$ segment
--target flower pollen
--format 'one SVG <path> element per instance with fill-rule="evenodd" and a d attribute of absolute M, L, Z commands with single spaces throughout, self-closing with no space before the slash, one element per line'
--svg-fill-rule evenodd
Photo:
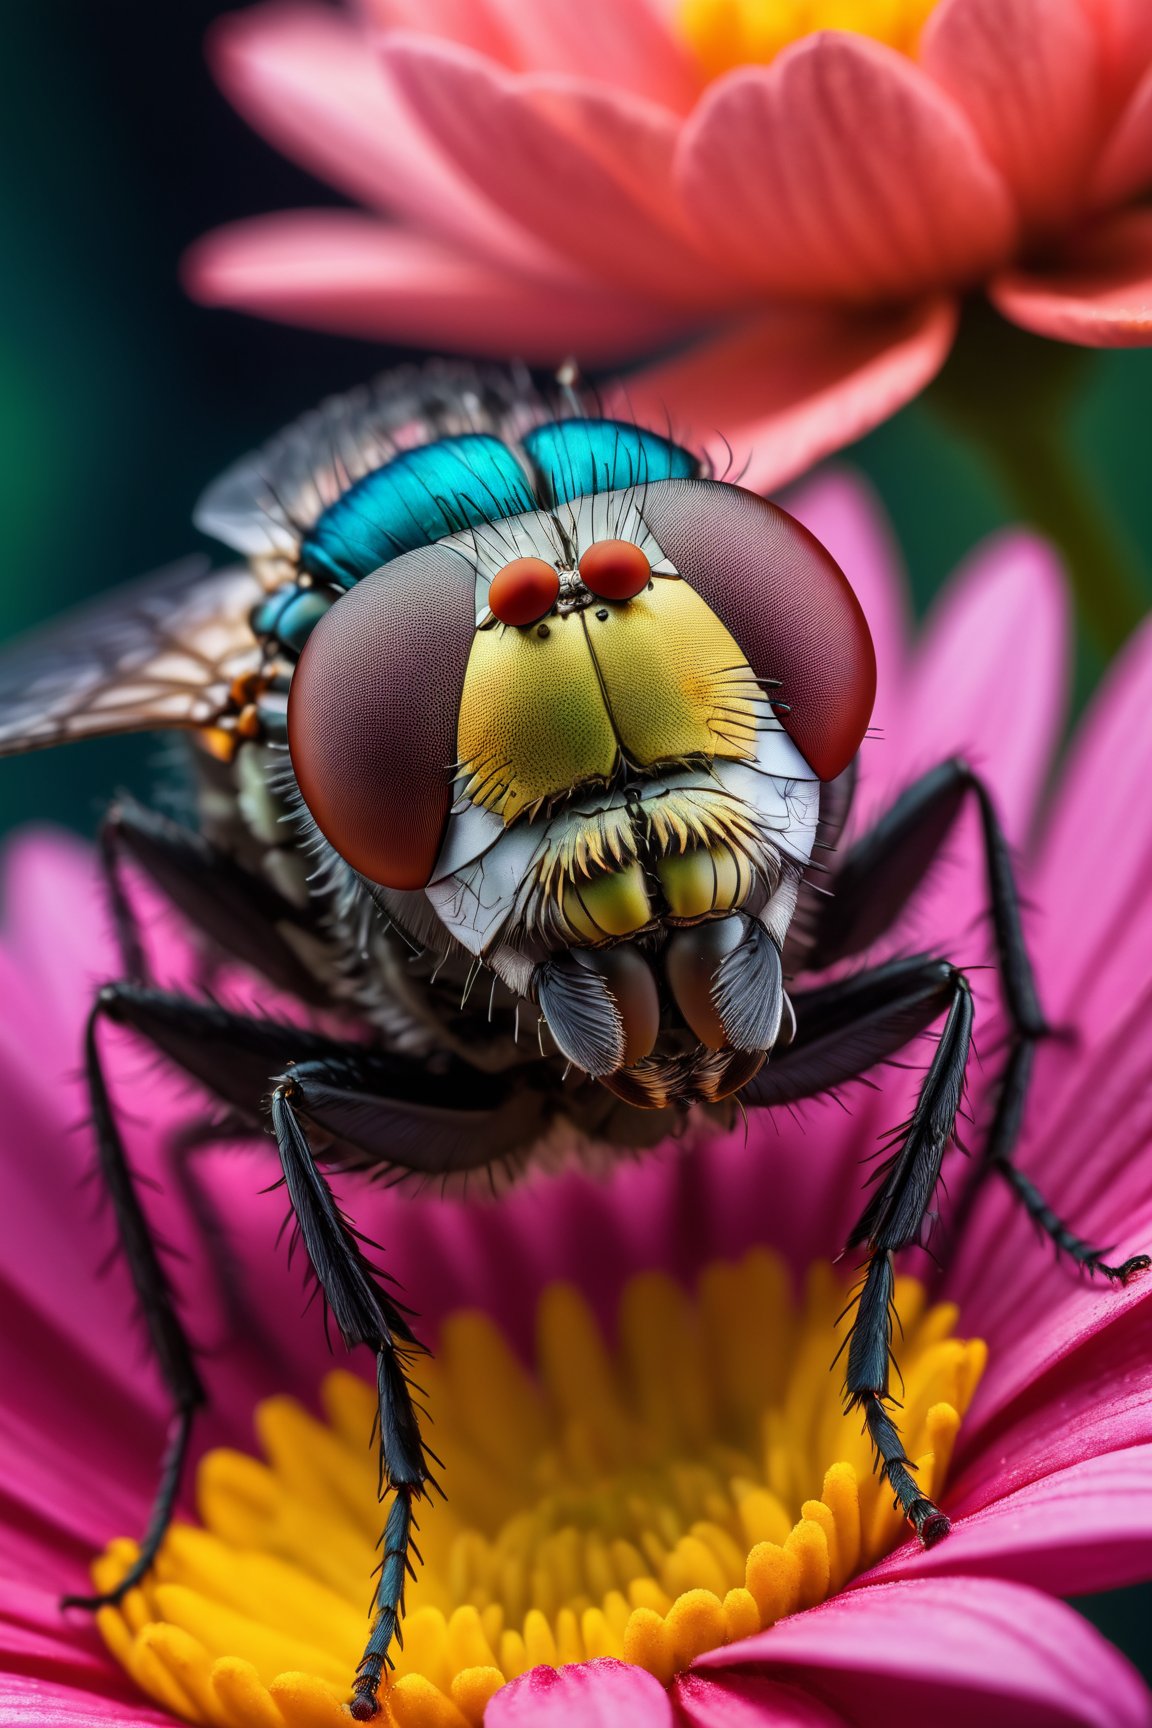
<path fill-rule="evenodd" d="M 703 1652 L 748 1636 L 831 1595 L 909 1534 L 876 1476 L 858 1414 L 843 1414 L 840 1372 L 829 1369 L 847 1295 L 831 1266 L 816 1264 L 798 1301 L 782 1259 L 758 1249 L 739 1262 L 709 1265 L 691 1294 L 662 1274 L 634 1276 L 621 1297 L 616 1345 L 610 1348 L 583 1296 L 566 1284 L 548 1288 L 538 1305 L 536 1369 L 525 1368 L 491 1318 L 469 1311 L 450 1317 L 420 1374 L 448 1498 L 425 1508 L 418 1539 L 425 1560 L 408 1592 L 408 1612 L 380 1722 L 406 1728 L 479 1728 L 491 1694 L 530 1668 L 611 1656 L 641 1665 L 666 1684 Z M 372 1387 L 342 1370 L 322 1383 L 323 1421 L 286 1397 L 261 1402 L 254 1417 L 265 1460 L 223 1449 L 203 1458 L 196 1483 L 201 1526 L 173 1526 L 149 1579 L 98 1618 L 106 1643 L 143 1689 L 180 1716 L 219 1728 L 347 1728 L 348 1685 L 362 1650 L 379 1529 Z M 985 1365 L 985 1345 L 954 1339 L 955 1307 L 929 1304 L 917 1280 L 899 1279 L 901 1428 L 927 1494 L 939 1495 L 958 1428 Z M 135 1544 L 116 1540 L 93 1567 L 98 1589 L 112 1588 L 135 1556 Z"/>
<path fill-rule="evenodd" d="M 679 17 L 682 32 L 706 72 L 715 77 L 741 64 L 770 62 L 790 43 L 820 30 L 837 29 L 868 36 L 908 55 L 914 55 L 923 26 L 937 0 L 682 0 Z"/>

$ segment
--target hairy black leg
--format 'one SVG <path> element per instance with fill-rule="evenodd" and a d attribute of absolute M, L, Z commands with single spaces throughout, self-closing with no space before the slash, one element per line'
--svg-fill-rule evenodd
<path fill-rule="evenodd" d="M 1021 1130 L 1037 1045 L 1049 1033 L 1040 1004 L 1024 937 L 1011 853 L 986 786 L 966 762 L 955 758 L 938 766 L 908 788 L 882 817 L 839 860 L 832 873 L 833 897 L 822 902 L 809 963 L 816 970 L 867 948 L 889 929 L 934 862 L 966 798 L 974 798 L 979 811 L 998 964 L 1010 1029 L 1008 1052 L 977 1177 L 993 1171 L 1001 1176 L 1038 1226 L 1076 1263 L 1122 1283 L 1152 1263 L 1144 1254 L 1114 1266 L 1106 1262 L 1105 1251 L 1080 1238 L 1056 1215 L 1032 1180 L 1017 1169 L 1012 1156 Z M 973 1183 L 965 1200 L 970 1203 L 976 1189 Z"/>
<path fill-rule="evenodd" d="M 109 1007 L 103 992 L 88 1017 L 85 1045 L 86 1074 L 101 1174 L 111 1202 L 135 1290 L 151 1344 L 173 1404 L 173 1413 L 157 1490 L 137 1560 L 114 1590 L 100 1595 L 67 1597 L 63 1605 L 94 1608 L 119 1601 L 149 1571 L 171 1519 L 182 1477 L 196 1412 L 206 1400 L 189 1341 L 177 1313 L 173 1291 L 142 1207 L 111 1106 L 99 1052 L 96 1026 Z"/>
<path fill-rule="evenodd" d="M 952 759 L 937 766 L 907 788 L 865 834 L 831 863 L 828 884 L 833 893 L 821 901 L 807 965 L 816 971 L 867 950 L 890 929 L 940 855 L 941 849 L 967 798 L 975 799 L 979 810 L 993 924 L 1007 1007 L 1018 1027 L 1040 1037 L 1046 1031 L 1021 926 L 1020 905 L 1009 848 L 988 790 L 978 775 L 962 759 Z"/>
<path fill-rule="evenodd" d="M 890 962 L 834 985 L 795 994 L 797 1034 L 791 1046 L 772 1059 L 740 1095 L 747 1105 L 771 1105 L 816 1095 L 857 1076 L 896 1053 L 948 1011 L 945 1023 L 910 1120 L 894 1133 L 890 1154 L 873 1177 L 875 1190 L 850 1237 L 848 1247 L 867 1245 L 866 1269 L 849 1336 L 845 1392 L 848 1408 L 860 1408 L 881 1469 L 904 1511 L 926 1546 L 948 1533 L 948 1518 L 920 1491 L 890 1408 L 893 1254 L 919 1240 L 962 1099 L 973 1019 L 971 994 L 964 976 L 947 962 L 922 956 Z"/>
<path fill-rule="evenodd" d="M 347 1348 L 368 1345 L 376 1354 L 380 1449 L 380 1494 L 393 1493 L 382 1539 L 383 1550 L 372 1629 L 356 1675 L 351 1713 L 358 1720 L 369 1720 L 379 1712 L 378 1692 L 393 1640 L 400 1641 L 406 1579 L 413 1573 L 415 1504 L 435 1489 L 407 1375 L 413 1358 L 423 1350 L 403 1313 L 379 1285 L 354 1233 L 338 1208 L 328 1184 L 316 1164 L 297 1113 L 300 1092 L 296 1080 L 290 1076 L 279 1083 L 272 1094 L 272 1121 L 290 1202 L 309 1259 Z"/>
<path fill-rule="evenodd" d="M 1013 1050 L 1003 1081 L 985 1155 L 986 1166 L 999 1172 L 1029 1217 L 1066 1257 L 1092 1274 L 1101 1273 L 1111 1282 L 1125 1284 L 1152 1265 L 1152 1257 L 1142 1252 L 1114 1265 L 1104 1258 L 1109 1251 L 1092 1244 L 1078 1234 L 1053 1210 L 1035 1184 L 1012 1160 L 1011 1150 L 1019 1129 L 1019 1116 L 1035 1051 L 1034 1043 L 1024 1041 Z"/>
<path fill-rule="evenodd" d="M 444 1053 L 433 1064 L 350 1043 L 308 1029 L 233 1012 L 215 1004 L 147 986 L 124 983 L 106 987 L 104 1013 L 134 1030 L 243 1118 L 259 1124 L 270 1081 L 290 1060 L 297 1063 L 303 1115 L 331 1144 L 333 1156 L 362 1168 L 395 1168 L 434 1176 L 482 1166 L 531 1144 L 547 1127 L 550 1103 L 535 1066 L 490 1075 Z"/>
<path fill-rule="evenodd" d="M 848 1247 L 867 1245 L 868 1260 L 849 1335 L 845 1384 L 846 1407 L 861 1409 L 880 1466 L 905 1514 L 926 1547 L 948 1534 L 949 1520 L 919 1488 L 892 1412 L 890 1382 L 895 1253 L 920 1241 L 922 1229 L 938 1181 L 943 1154 L 954 1134 L 970 1047 L 973 1015 L 971 993 L 962 973 L 952 973 L 952 999 L 945 1025 L 909 1121 L 896 1133 L 892 1151 L 875 1176 L 875 1190 L 849 1238 Z"/>
<path fill-rule="evenodd" d="M 307 1001 L 327 1000 L 323 990 L 291 945 L 285 932 L 310 930 L 309 919 L 264 880 L 252 874 L 194 830 L 132 801 L 121 801 L 108 810 L 100 834 L 101 855 L 125 977 L 141 983 L 149 976 L 138 921 L 123 879 L 122 862 L 128 858 L 148 876 L 198 933 L 210 939 L 223 953 L 252 967 L 272 984 Z"/>
<path fill-rule="evenodd" d="M 103 1018 L 131 1028 L 241 1116 L 258 1122 L 262 1103 L 290 1063 L 299 1062 L 290 1083 L 312 1122 L 328 1136 L 330 1155 L 364 1166 L 380 1165 L 390 1134 L 397 1143 L 391 1162 L 402 1162 L 404 1147 L 427 1140 L 440 1151 L 465 1145 L 471 1162 L 482 1163 L 507 1152 L 541 1131 L 543 1105 L 503 1077 L 478 1074 L 447 1058 L 443 1074 L 383 1052 L 365 1050 L 297 1026 L 243 1015 L 146 985 L 124 982 L 104 987 L 90 1016 L 86 1049 L 91 1107 L 104 1175 L 151 1340 L 175 1405 L 171 1442 L 139 1559 L 117 1589 L 103 1596 L 73 1599 L 92 1609 L 120 1599 L 146 1572 L 163 1538 L 179 1490 L 194 1414 L 205 1399 L 188 1342 L 176 1313 L 173 1294 L 134 1187 L 111 1106 L 96 1039 L 97 1023 Z M 390 1516 L 384 1580 L 395 1583 L 395 1552 L 410 1545 L 411 1506 Z M 403 1368 L 395 1353 L 382 1371 L 388 1395 L 402 1399 L 393 1379 Z M 394 1411 L 384 1429 L 387 1444 L 404 1439 Z M 399 1355 L 415 1346 L 400 1326 L 392 1325 Z M 459 1107 L 436 1100 L 466 1099 Z"/>

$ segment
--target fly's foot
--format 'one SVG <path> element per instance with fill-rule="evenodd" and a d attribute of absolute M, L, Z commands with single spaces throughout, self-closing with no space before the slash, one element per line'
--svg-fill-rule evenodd
<path fill-rule="evenodd" d="M 105 1607 L 119 1607 L 125 1596 L 141 1582 L 153 1565 L 157 1544 L 146 1545 L 119 1583 L 110 1590 L 90 1595 L 66 1595 L 60 1598 L 59 1606 L 63 1610 L 76 1608 L 94 1613 Z"/>
<path fill-rule="evenodd" d="M 378 1683 L 364 1679 L 357 1681 L 355 1694 L 349 1706 L 349 1712 L 353 1719 L 359 1722 L 368 1722 L 373 1720 L 381 1713 L 381 1707 L 376 1690 Z"/>
<path fill-rule="evenodd" d="M 1097 1255 L 1089 1256 L 1084 1263 L 1091 1274 L 1100 1273 L 1106 1277 L 1110 1283 L 1126 1286 L 1140 1274 L 1152 1267 L 1152 1257 L 1147 1254 L 1138 1254 L 1130 1257 L 1118 1265 L 1110 1265 Z"/>
<path fill-rule="evenodd" d="M 952 1527 L 950 1518 L 928 1498 L 924 1497 L 914 1503 L 908 1510 L 907 1515 L 914 1528 L 922 1546 L 926 1549 L 934 1547 L 950 1533 Z"/>

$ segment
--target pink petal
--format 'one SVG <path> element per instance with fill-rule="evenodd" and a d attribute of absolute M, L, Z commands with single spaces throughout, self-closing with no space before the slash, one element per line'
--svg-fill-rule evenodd
<path fill-rule="evenodd" d="M 1060 560 L 1046 543 L 1023 531 L 1007 531 L 990 537 L 958 568 L 928 614 L 908 678 L 907 736 L 899 742 L 899 778 L 927 768 L 950 754 L 966 754 L 987 778 L 1012 839 L 1024 840 L 1064 719 L 1070 667 L 1069 601 Z"/>
<path fill-rule="evenodd" d="M 0 1674 L 0 1728 L 96 1728 L 100 1724 L 107 1724 L 109 1728 L 181 1728 L 175 1718 L 155 1707 L 143 1702 L 138 1692 L 128 1687 L 106 1694 L 28 1675 Z"/>
<path fill-rule="evenodd" d="M 419 36 L 396 33 L 383 37 L 381 52 L 393 83 L 444 155 L 492 203 L 556 254 L 648 298 L 682 303 L 716 295 L 716 274 L 691 248 L 668 189 L 677 123 L 668 111 L 600 85 L 557 77 L 530 79 L 511 75 L 478 55 Z"/>
<path fill-rule="evenodd" d="M 1152 624 L 1146 623 L 1115 661 L 1077 733 L 1039 853 L 1034 892 L 1058 938 L 1045 946 L 1043 977 L 1045 997 L 1055 1021 L 1077 1023 L 1091 1042 L 1106 1038 L 1152 973 L 1152 899 L 1146 890 L 1152 861 L 1152 801 L 1147 794 L 1147 765 L 1152 756 Z"/>
<path fill-rule="evenodd" d="M 1093 204 L 1100 209 L 1123 202 L 1140 194 L 1152 183 L 1152 68 L 1137 87 L 1109 137 L 1094 171 L 1091 191 Z"/>
<path fill-rule="evenodd" d="M 358 201 L 404 216 L 418 225 L 465 242 L 474 253 L 532 259 L 535 251 L 527 237 L 514 231 L 436 151 L 384 79 L 366 32 L 335 11 L 290 0 L 276 0 L 218 19 L 208 37 L 211 67 L 222 89 L 247 120 L 278 149 Z"/>
<path fill-rule="evenodd" d="M 130 1686 L 128 1678 L 111 1660 L 93 1620 L 87 1615 L 65 1613 L 60 1606 L 59 1593 L 35 1587 L 22 1579 L 0 1576 L 0 1670 L 18 1666 L 24 1670 L 50 1674 L 99 1690 L 111 1680 Z M 6 1530 L 5 1563 L 12 1566 L 13 1555 L 8 1551 Z"/>
<path fill-rule="evenodd" d="M 630 376 L 618 394 L 643 417 L 670 415 L 676 431 L 707 452 L 719 473 L 731 472 L 752 490 L 773 490 L 881 422 L 918 393 L 942 366 L 955 332 L 956 312 L 952 303 L 937 301 L 890 313 L 841 314 L 808 310 L 780 311 L 717 336 L 679 356 Z"/>
<path fill-rule="evenodd" d="M 1021 1317 L 1024 1327 L 1034 1327 L 1044 1342 L 1032 1349 L 1027 1335 L 990 1360 L 996 1376 L 981 1385 L 977 1405 L 962 1430 L 957 1478 L 947 1492 L 959 1509 L 979 1508 L 1095 1457 L 1114 1456 L 1152 1443 L 1152 1368 L 1148 1362 L 1148 1294 L 1137 1286 L 1129 1294 L 1106 1293 L 1094 1301 L 1082 1293 L 1081 1302 L 1047 1315 L 1030 1309 Z"/>
<path fill-rule="evenodd" d="M 991 299 L 1006 318 L 1042 336 L 1091 347 L 1146 346 L 1152 339 L 1152 210 L 1121 211 L 1103 219 L 1066 249 L 1060 262 L 1042 271 L 1014 270 L 995 279 L 989 290 Z"/>
<path fill-rule="evenodd" d="M 1109 92 L 1113 99 L 1122 98 L 1133 89 L 1152 60 L 1152 10 L 1144 0 L 1090 0 L 1088 10 L 1094 17 L 1101 34 Z"/>
<path fill-rule="evenodd" d="M 561 72 L 598 82 L 676 110 L 685 110 L 700 89 L 701 73 L 679 35 L 654 0 L 588 0 L 577 8 L 567 0 L 487 0 L 488 13 L 499 22 L 510 64 L 522 71 Z"/>
<path fill-rule="evenodd" d="M 825 31 L 790 46 L 770 67 L 744 67 L 712 83 L 684 130 L 679 167 L 686 208 L 728 265 L 775 292 L 858 302 L 884 297 L 910 298 L 933 288 L 971 282 L 1009 254 L 1014 236 L 1014 218 L 1003 181 L 989 165 L 965 116 L 904 57 L 862 36 Z"/>
<path fill-rule="evenodd" d="M 1054 1595 L 1086 1594 L 1142 1581 L 1147 1575 L 1149 1546 L 1152 1541 L 1152 1445 L 1128 1447 L 1102 1457 L 1090 1457 L 997 1498 L 976 1512 L 965 1515 L 961 1498 L 953 1492 L 947 1498 L 955 1521 L 949 1538 L 927 1553 L 916 1543 L 908 1543 L 865 1576 L 863 1583 L 904 1578 L 915 1581 L 942 1574 L 1001 1578 L 1033 1586 Z"/>
<path fill-rule="evenodd" d="M 1060 567 L 1047 546 L 1027 534 L 1011 533 L 991 538 L 956 572 L 929 615 L 908 678 L 901 710 L 901 734 L 872 747 L 874 780 L 888 796 L 952 755 L 964 757 L 986 777 L 1010 840 L 1024 840 L 1060 733 L 1067 693 L 1069 640 L 1067 596 Z M 984 959 L 989 939 L 975 923 L 986 908 L 988 892 L 976 811 L 967 810 L 916 903 L 911 935 L 966 966 Z M 994 1000 L 995 986 L 988 974 L 973 979 L 978 999 Z M 911 927 L 904 920 L 899 936 L 906 945 Z"/>
<path fill-rule="evenodd" d="M 382 29 L 409 29 L 479 51 L 511 69 L 526 72 L 560 72 L 590 79 L 678 110 L 687 107 L 699 89 L 703 77 L 659 0 L 631 0 L 623 7 L 614 0 L 589 0 L 577 9 L 566 0 L 534 0 L 530 6 L 515 0 L 361 0 L 363 10 Z"/>
<path fill-rule="evenodd" d="M 485 1709 L 485 1728 L 620 1728 L 625 1722 L 637 1728 L 675 1728 L 673 1711 L 664 1687 L 642 1668 L 606 1658 L 558 1669 L 537 1667 L 500 1689 Z"/>
<path fill-rule="evenodd" d="M 1007 1313 L 991 1321 L 979 1314 L 976 1300 L 963 1302 L 964 1324 L 990 1342 L 990 1361 L 964 1431 L 962 1488 L 981 1504 L 993 1489 L 972 1490 L 967 1476 L 971 1469 L 984 1483 L 1016 1484 L 1063 1467 L 1087 1455 L 1152 1440 L 1152 1382 L 1147 1363 L 1148 1303 L 1152 1287 L 1146 1273 L 1123 1289 L 1077 1279 L 1070 1268 L 1044 1268 L 1042 1258 L 1029 1262 L 1029 1243 L 1017 1217 L 1010 1228 L 1015 1239 Z M 1149 1245 L 1152 1205 L 1147 1201 L 1129 1218 L 1132 1247 Z M 1003 1296 L 1004 1267 L 987 1269 Z M 1027 1282 L 1020 1278 L 1021 1263 L 1039 1266 Z M 1145 1357 L 1138 1352 L 1141 1332 L 1144 1338 Z M 1031 1255 L 1039 1255 L 1033 1238 Z"/>
<path fill-rule="evenodd" d="M 350 211 L 324 210 L 263 217 L 222 228 L 202 238 L 184 257 L 185 287 L 199 301 L 351 335 L 465 353 L 481 353 L 554 365 L 575 351 L 587 362 L 607 362 L 670 339 L 682 327 L 677 319 L 655 315 L 649 305 L 578 280 L 556 283 L 509 272 L 430 237 L 417 235 Z"/>
<path fill-rule="evenodd" d="M 511 51 L 497 5 L 484 0 L 359 0 L 359 10 L 369 22 L 379 28 L 411 29 L 466 46 L 500 61 L 511 63 Z"/>
<path fill-rule="evenodd" d="M 941 0 L 925 27 L 918 56 L 925 70 L 967 115 L 988 157 L 1006 180 L 1028 231 L 1045 231 L 1065 220 L 1081 193 L 1096 143 L 1099 72 L 1098 35 L 1079 0 Z"/>
<path fill-rule="evenodd" d="M 718 1676 L 691 1672 L 677 1676 L 673 1688 L 677 1711 L 686 1728 L 848 1728 L 849 1719 L 797 1687 L 783 1685 L 751 1675 Z"/>
<path fill-rule="evenodd" d="M 1026 1587 L 983 1578 L 927 1578 L 852 1590 L 819 1607 L 780 1622 L 769 1631 L 698 1658 L 697 1672 L 753 1665 L 770 1676 L 810 1683 L 820 1698 L 854 1722 L 885 1723 L 888 1728 L 971 1728 L 974 1721 L 1011 1724 L 1017 1728 L 1145 1728 L 1152 1719 L 1152 1700 L 1135 1670 L 1085 1621 L 1065 1605 Z"/>

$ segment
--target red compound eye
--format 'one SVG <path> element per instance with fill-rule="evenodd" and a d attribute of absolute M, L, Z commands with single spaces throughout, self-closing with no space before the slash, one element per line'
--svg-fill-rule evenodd
<path fill-rule="evenodd" d="M 523 627 L 535 623 L 549 612 L 555 604 L 559 593 L 559 577 L 555 569 L 542 558 L 527 556 L 513 560 L 496 573 L 489 586 L 488 604 L 495 617 L 506 625 Z"/>
<path fill-rule="evenodd" d="M 648 557 L 637 544 L 624 540 L 614 539 L 595 543 L 586 549 L 579 561 L 580 575 L 586 586 L 601 599 L 625 602 L 640 593 L 652 578 Z"/>

